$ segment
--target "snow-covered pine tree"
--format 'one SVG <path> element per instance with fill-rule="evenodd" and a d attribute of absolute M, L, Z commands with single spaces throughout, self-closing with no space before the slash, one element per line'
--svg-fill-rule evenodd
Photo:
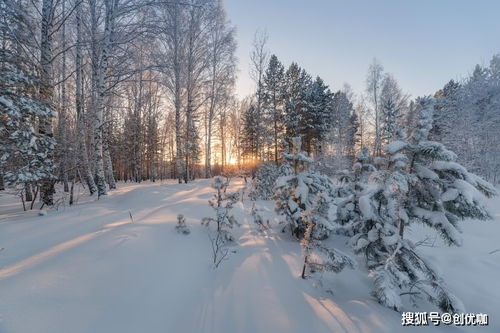
<path fill-rule="evenodd" d="M 23 8 L 14 4 L 10 6 L 4 4 L 0 9 L 5 19 L 1 19 L 0 26 L 3 40 L 0 50 L 0 133 L 0 166 L 6 183 L 17 185 L 28 189 L 35 184 L 41 185 L 42 181 L 53 181 L 55 167 L 51 157 L 56 143 L 52 136 L 36 130 L 38 122 L 42 120 L 51 119 L 55 114 L 48 103 L 44 101 L 37 88 L 40 84 L 40 79 L 30 67 L 31 61 L 29 52 L 19 51 L 29 49 L 36 46 L 29 44 L 33 41 L 29 34 L 32 28 L 29 16 Z"/>
<path fill-rule="evenodd" d="M 402 92 L 395 78 L 390 74 L 386 74 L 382 82 L 382 87 L 380 95 L 381 125 L 381 138 L 383 146 L 387 145 L 392 140 L 396 139 L 402 132 L 401 120 L 403 113 L 407 107 L 407 97 Z"/>
<path fill-rule="evenodd" d="M 270 60 L 263 79 L 264 84 L 263 89 L 263 94 L 264 108 L 267 122 L 271 129 L 272 141 L 272 148 L 274 152 L 274 161 L 277 166 L 280 158 L 279 157 L 283 148 L 284 135 L 283 122 L 283 107 L 284 85 L 284 68 L 282 64 L 274 54 L 270 56 Z"/>
<path fill-rule="evenodd" d="M 263 218 L 261 214 L 262 209 L 257 208 L 256 204 L 254 203 L 253 203 L 251 211 L 251 213 L 253 221 L 256 225 L 259 232 L 263 232 L 269 228 L 269 220 L 265 223 Z"/>
<path fill-rule="evenodd" d="M 372 174 L 370 183 L 360 194 L 358 201 L 363 226 L 359 233 L 353 237 L 354 251 L 360 253 L 365 253 L 368 267 L 374 280 L 373 294 L 380 303 L 396 310 L 400 309 L 402 304 L 401 296 L 407 293 L 414 304 L 417 297 L 422 297 L 433 303 L 445 312 L 463 312 L 463 305 L 448 289 L 443 280 L 428 261 L 420 255 L 414 243 L 405 237 L 405 227 L 417 223 L 423 223 L 437 230 L 446 242 L 451 245 L 461 245 L 458 224 L 459 220 L 467 218 L 486 219 L 490 216 L 481 200 L 484 196 L 489 197 L 496 194 L 495 188 L 454 161 L 457 156 L 439 143 L 427 140 L 432 124 L 433 100 L 427 97 L 417 99 L 416 103 L 419 114 L 419 120 L 416 128 L 408 140 L 393 141 L 386 147 L 387 161 L 387 168 Z"/>
<path fill-rule="evenodd" d="M 348 255 L 334 248 L 329 247 L 319 240 L 314 237 L 316 226 L 325 229 L 330 228 L 332 221 L 336 219 L 332 214 L 335 212 L 330 208 L 334 205 L 332 197 L 322 193 L 318 193 L 311 207 L 302 212 L 302 218 L 306 227 L 304 235 L 301 242 L 304 252 L 304 262 L 301 277 L 305 280 L 308 269 L 310 273 L 327 271 L 338 272 L 342 271 L 345 267 L 353 268 L 356 266 L 354 260 Z"/>
<path fill-rule="evenodd" d="M 336 232 L 344 235 L 353 236 L 358 234 L 363 226 L 363 220 L 360 218 L 361 214 L 359 203 L 359 199 L 362 192 L 369 186 L 368 181 L 371 174 L 376 171 L 372 158 L 367 147 L 363 147 L 356 155 L 356 159 L 351 172 L 348 174 L 343 173 L 337 177 L 340 184 L 336 193 L 337 215 L 337 222 L 341 225 L 337 228 Z"/>
<path fill-rule="evenodd" d="M 417 100 L 417 104 L 420 109 L 420 118 L 416 129 L 407 141 L 394 141 L 387 148 L 387 152 L 395 165 L 401 154 L 406 154 L 409 163 L 407 168 L 409 188 L 409 214 L 410 218 L 423 222 L 440 231 L 443 237 L 449 244 L 460 245 L 461 241 L 459 237 L 455 237 L 458 221 L 469 218 L 482 220 L 491 218 L 483 199 L 498 195 L 493 185 L 485 181 L 480 177 L 469 172 L 462 166 L 455 161 L 457 156 L 440 143 L 427 139 L 432 126 L 433 112 L 433 98 L 422 98 Z"/>
<path fill-rule="evenodd" d="M 216 224 L 216 228 L 213 232 L 209 230 L 209 237 L 211 242 L 213 259 L 213 263 L 215 267 L 218 267 L 221 262 L 226 258 L 229 252 L 227 248 L 227 244 L 235 240 L 230 230 L 236 225 L 240 225 L 236 219 L 231 213 L 234 204 L 239 201 L 239 192 L 231 193 L 227 193 L 226 191 L 229 184 L 227 180 L 220 176 L 218 176 L 213 178 L 212 187 L 217 191 L 209 201 L 209 205 L 215 210 L 215 217 L 206 217 L 202 219 L 202 225 L 208 228 L 211 223 Z"/>
<path fill-rule="evenodd" d="M 344 91 L 338 91 L 333 95 L 332 106 L 332 113 L 328 121 L 330 122 L 329 131 L 326 140 L 330 147 L 330 153 L 322 157 L 332 170 L 344 169 L 348 169 L 352 166 L 354 158 L 354 150 L 357 139 L 356 135 L 359 125 L 358 120 L 351 101 L 348 94 L 348 90 Z"/>
<path fill-rule="evenodd" d="M 333 111 L 332 107 L 333 95 L 329 88 L 320 77 L 317 77 L 307 88 L 304 109 L 302 119 L 304 130 L 303 140 L 305 150 L 310 154 L 314 153 L 317 155 L 321 149 L 321 143 L 325 138 L 331 127 Z"/>
<path fill-rule="evenodd" d="M 293 137 L 292 152 L 283 154 L 285 162 L 293 168 L 293 173 L 278 178 L 275 183 L 273 199 L 275 200 L 275 211 L 279 214 L 285 216 L 286 223 L 297 238 L 301 239 L 306 231 L 306 225 L 303 219 L 303 212 L 312 208 L 316 196 L 320 194 L 326 196 L 333 196 L 335 191 L 335 186 L 332 180 L 328 177 L 322 174 L 310 170 L 309 165 L 314 161 L 306 153 L 301 151 L 301 141 L 300 137 Z M 334 227 L 333 221 L 327 223 L 315 226 L 313 237 L 317 238 L 325 238 Z"/>
<path fill-rule="evenodd" d="M 252 189 L 249 195 L 252 200 L 256 200 L 260 199 L 264 200 L 268 200 L 271 198 L 274 184 L 279 175 L 278 172 L 278 166 L 274 163 L 268 162 L 260 165 L 255 173 L 252 183 Z"/>
<path fill-rule="evenodd" d="M 190 231 L 186 223 L 186 219 L 185 218 L 182 214 L 178 214 L 177 217 L 178 222 L 175 228 L 176 228 L 177 232 L 180 233 L 184 234 L 186 235 L 190 233 Z"/>
<path fill-rule="evenodd" d="M 291 174 L 291 170 L 285 165 L 278 166 L 272 162 L 267 162 L 260 165 L 257 170 L 253 179 L 252 184 L 252 189 L 249 195 L 252 200 L 271 200 L 273 193 L 273 187 L 278 177 Z"/>
<path fill-rule="evenodd" d="M 206 217 L 202 219 L 202 225 L 207 226 L 207 227 L 212 223 L 216 224 L 216 232 L 222 235 L 226 241 L 233 241 L 233 237 L 230 231 L 234 226 L 239 224 L 235 217 L 231 213 L 234 204 L 238 202 L 239 196 L 239 192 L 231 193 L 227 193 L 228 182 L 224 177 L 218 176 L 213 178 L 212 187 L 217 191 L 209 201 L 209 205 L 215 210 L 215 217 Z"/>
<path fill-rule="evenodd" d="M 303 110 L 306 104 L 306 96 L 307 90 L 311 83 L 311 77 L 307 72 L 299 67 L 296 63 L 292 63 L 287 70 L 285 74 L 284 101 L 284 118 L 283 118 L 286 135 L 287 138 L 295 137 L 304 134 L 305 128 Z"/>
<path fill-rule="evenodd" d="M 260 123 L 257 122 L 257 109 L 254 104 L 250 104 L 246 109 L 243 114 L 241 141 L 240 141 L 243 156 L 249 161 L 253 161 L 257 160 L 259 144 L 258 143 L 260 139 L 261 132 Z"/>

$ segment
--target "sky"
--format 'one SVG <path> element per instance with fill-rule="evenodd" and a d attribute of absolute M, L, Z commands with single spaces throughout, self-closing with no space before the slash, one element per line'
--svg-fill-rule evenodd
<path fill-rule="evenodd" d="M 334 90 L 341 89 L 345 83 L 350 84 L 355 93 L 364 92 L 366 73 L 369 65 L 375 57 L 383 65 L 386 72 L 394 75 L 404 91 L 415 97 L 434 93 L 451 79 L 461 79 L 471 72 L 476 64 L 487 65 L 493 55 L 500 52 L 500 0 L 343 0 L 223 0 L 229 18 L 237 30 L 239 70 L 236 92 L 240 98 L 252 93 L 255 86 L 249 75 L 249 56 L 254 35 L 257 29 L 265 29 L 269 37 L 267 47 L 270 53 L 276 54 L 286 68 L 293 60 L 314 76 L 319 75 Z"/>

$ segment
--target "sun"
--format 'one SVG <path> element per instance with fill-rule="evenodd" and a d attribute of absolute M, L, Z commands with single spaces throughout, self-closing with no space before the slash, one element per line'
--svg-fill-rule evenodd
<path fill-rule="evenodd" d="M 230 165 L 235 165 L 239 162 L 238 161 L 236 157 L 232 157 L 228 159 L 227 162 Z"/>

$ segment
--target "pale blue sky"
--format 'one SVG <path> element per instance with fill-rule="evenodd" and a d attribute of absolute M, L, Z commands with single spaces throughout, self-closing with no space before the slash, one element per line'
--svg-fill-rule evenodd
<path fill-rule="evenodd" d="M 374 56 L 382 63 L 386 71 L 395 75 L 404 91 L 415 96 L 433 93 L 451 79 L 460 79 L 472 70 L 476 63 L 487 64 L 494 53 L 500 53 L 500 0 L 343 0 L 224 0 L 229 17 L 237 29 L 239 68 L 239 78 L 237 84 L 237 92 L 240 98 L 253 92 L 253 84 L 248 75 L 250 46 L 256 29 L 266 29 L 269 35 L 268 48 L 271 53 L 275 53 L 286 66 L 295 61 L 313 75 L 319 75 L 334 89 L 340 89 L 345 82 L 349 83 L 357 94 L 364 89 L 366 71 Z"/>

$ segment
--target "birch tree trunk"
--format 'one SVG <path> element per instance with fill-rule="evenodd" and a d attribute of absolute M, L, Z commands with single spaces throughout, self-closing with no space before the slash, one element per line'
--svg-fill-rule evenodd
<path fill-rule="evenodd" d="M 76 23 L 77 33 L 76 56 L 75 63 L 76 79 L 75 104 L 77 116 L 77 123 L 78 143 L 80 158 L 78 165 L 83 175 L 84 180 L 87 184 L 90 195 L 93 195 L 97 190 L 97 188 L 93 178 L 89 163 L 87 147 L 85 140 L 86 136 L 86 132 L 85 119 L 83 107 L 83 97 L 82 70 L 83 72 L 82 63 L 82 50 L 81 13 L 81 3 L 76 10 Z"/>
<path fill-rule="evenodd" d="M 104 162 L 103 135 L 106 87 L 107 75 L 110 53 L 111 53 L 115 14 L 115 10 L 118 4 L 118 0 L 105 0 L 105 20 L 104 37 L 99 64 L 97 72 L 97 97 L 95 111 L 95 119 L 94 138 L 95 142 L 96 174 L 98 194 L 98 197 L 107 195 L 107 190 L 105 178 Z"/>
<path fill-rule="evenodd" d="M 182 135 L 181 122 L 181 58 L 180 22 L 179 17 L 180 12 L 178 3 L 174 5 L 173 26 L 173 49 L 174 81 L 174 93 L 175 115 L 175 141 L 176 145 L 175 166 L 175 173 L 179 184 L 182 183 L 182 144 L 181 139 Z"/>
<path fill-rule="evenodd" d="M 62 56 L 61 75 L 60 96 L 61 106 L 59 111 L 58 124 L 58 132 L 60 159 L 61 170 L 64 187 L 64 192 L 69 192 L 68 175 L 68 171 L 70 164 L 69 160 L 68 141 L 68 135 L 67 137 L 68 127 L 67 102 L 66 89 L 66 84 L 65 80 L 66 76 L 66 52 L 63 52 Z M 62 25 L 62 49 L 66 50 L 66 25 L 64 21 Z M 62 0 L 62 17 L 66 14 L 65 6 L 67 1 Z"/>
<path fill-rule="evenodd" d="M 54 90 L 52 80 L 53 73 L 52 70 L 52 60 L 53 52 L 52 47 L 53 13 L 54 9 L 53 0 L 43 0 L 42 5 L 42 19 L 41 28 L 40 51 L 41 77 L 40 75 L 40 94 L 42 99 L 46 101 L 50 105 L 52 106 Z M 55 190 L 54 186 L 55 182 L 51 177 L 47 177 L 41 181 L 41 197 L 43 204 L 50 206 L 54 204 L 53 197 Z M 39 133 L 48 137 L 53 137 L 52 122 L 52 116 L 46 116 L 39 119 Z M 50 164 L 46 166 L 51 169 L 53 156 L 53 152 L 51 149 L 46 157 L 46 161 Z"/>
<path fill-rule="evenodd" d="M 5 190 L 4 179 L 4 173 L 2 168 L 0 166 L 0 191 L 3 190 Z"/>
<path fill-rule="evenodd" d="M 106 172 L 105 176 L 110 189 L 116 189 L 116 182 L 114 177 L 112 161 L 109 149 L 108 143 L 105 140 L 104 149 L 104 156 L 105 172 Z"/>

